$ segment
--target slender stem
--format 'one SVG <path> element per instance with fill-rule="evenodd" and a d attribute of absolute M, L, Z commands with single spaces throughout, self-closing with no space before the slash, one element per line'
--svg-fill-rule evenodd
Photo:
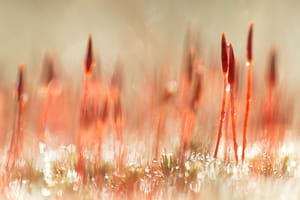
<path fill-rule="evenodd" d="M 123 147 L 124 149 L 123 140 L 123 127 L 122 104 L 121 99 L 119 91 L 118 90 L 118 94 L 116 98 L 113 98 L 114 112 L 114 126 L 116 134 L 116 140 L 118 143 L 118 147 L 119 148 L 115 149 L 115 152 L 118 168 L 120 170 L 123 164 Z M 117 152 L 118 149 L 118 154 Z"/>
<path fill-rule="evenodd" d="M 104 129 L 105 125 L 103 122 L 98 122 L 97 125 L 97 133 L 98 137 L 97 138 L 98 142 L 97 146 L 98 144 L 97 152 L 99 160 L 101 159 L 102 150 L 103 136 Z"/>
<path fill-rule="evenodd" d="M 225 138 L 224 151 L 224 159 L 226 163 L 229 161 L 229 157 L 228 144 L 229 143 L 228 134 L 229 119 L 230 115 L 230 103 L 227 103 L 226 107 L 225 122 L 225 132 L 224 130 L 225 134 Z"/>
<path fill-rule="evenodd" d="M 180 148 L 179 153 L 181 158 L 180 159 L 181 165 L 183 165 L 184 161 L 185 153 L 187 144 L 186 143 L 186 138 L 188 134 L 187 135 L 188 129 L 188 112 L 185 110 L 184 109 L 182 114 L 181 121 L 181 135 Z"/>
<path fill-rule="evenodd" d="M 24 138 L 23 127 L 23 118 L 24 108 L 23 99 L 21 99 L 19 103 L 18 111 L 17 122 L 17 131 L 16 129 L 18 137 L 17 140 L 18 141 L 17 144 L 17 156 L 19 156 L 23 149 Z"/>
<path fill-rule="evenodd" d="M 236 135 L 236 129 L 235 112 L 235 104 L 234 89 L 232 88 L 230 88 L 230 94 L 231 110 L 231 117 L 232 127 L 233 141 L 234 151 L 236 163 L 238 163 L 238 147 Z M 233 86 L 232 84 L 231 86 Z"/>
<path fill-rule="evenodd" d="M 82 176 L 84 176 L 84 160 L 83 156 L 81 140 L 81 129 L 85 121 L 84 119 L 85 115 L 85 110 L 87 105 L 88 89 L 88 85 L 89 75 L 86 73 L 84 77 L 83 93 L 81 105 L 80 112 L 80 123 L 79 132 L 77 136 L 77 141 L 79 158 L 78 160 L 77 169 L 78 173 Z M 82 177 L 84 178 L 86 177 Z"/>
<path fill-rule="evenodd" d="M 188 115 L 188 128 L 186 140 L 185 145 L 186 143 L 185 152 L 189 146 L 190 147 L 192 139 L 194 129 L 195 125 L 196 113 L 192 111 L 190 111 Z"/>
<path fill-rule="evenodd" d="M 247 72 L 247 85 L 246 104 L 244 120 L 243 134 L 243 138 L 242 155 L 242 162 L 244 161 L 245 157 L 245 151 L 247 143 L 247 133 L 248 121 L 250 109 L 251 98 L 251 94 L 252 78 L 252 64 L 251 62 L 247 62 L 248 67 Z"/>
<path fill-rule="evenodd" d="M 123 141 L 123 135 L 122 122 L 121 115 L 116 124 L 116 130 L 118 135 L 119 145 L 118 162 L 118 169 L 120 170 L 123 166 L 123 150 L 124 146 Z"/>
<path fill-rule="evenodd" d="M 214 153 L 214 158 L 217 158 L 217 156 L 219 148 L 220 141 L 222 134 L 222 130 L 223 124 L 225 117 L 226 98 L 227 95 L 226 94 L 227 80 L 226 73 L 224 73 L 224 77 L 223 90 L 223 95 L 222 99 L 221 110 L 219 124 L 218 130 L 217 139 L 216 145 Z"/>
<path fill-rule="evenodd" d="M 274 129 L 274 88 L 275 87 L 271 86 L 268 88 L 267 105 L 267 139 L 269 147 L 268 146 L 268 151 L 269 153 L 274 146 L 274 134 L 275 136 Z"/>
<path fill-rule="evenodd" d="M 163 108 L 162 107 L 160 112 L 158 124 L 156 137 L 155 152 L 155 157 L 158 158 L 159 151 L 159 147 L 161 138 L 161 136 L 163 133 L 165 125 L 165 113 Z"/>
<path fill-rule="evenodd" d="M 7 171 L 13 159 L 14 160 L 15 158 L 15 154 L 16 140 L 15 142 L 17 135 L 16 137 L 17 132 L 16 134 L 16 127 L 17 121 L 15 118 L 13 124 L 13 130 L 10 144 L 10 148 L 9 146 L 7 157 L 6 169 Z M 18 102 L 15 107 L 15 113 L 18 113 Z"/>
<path fill-rule="evenodd" d="M 193 111 L 189 110 L 185 111 L 182 118 L 181 137 L 181 144 L 180 151 L 182 162 L 184 159 L 184 157 L 187 150 L 191 143 L 193 132 L 195 125 L 196 115 Z"/>
<path fill-rule="evenodd" d="M 13 130 L 10 146 L 8 152 L 8 156 L 6 166 L 6 170 L 9 170 L 9 167 L 14 165 L 14 164 L 20 153 L 23 147 L 23 106 L 23 101 L 21 98 L 17 103 L 15 109 L 16 107 L 16 115 L 17 115 L 14 121 Z"/>
<path fill-rule="evenodd" d="M 47 85 L 47 95 L 45 103 L 42 114 L 41 126 L 39 132 L 39 139 L 41 142 L 45 142 L 45 131 L 47 124 L 49 109 L 51 102 L 51 81 L 50 84 Z"/>
<path fill-rule="evenodd" d="M 186 113 L 183 111 L 181 118 L 181 133 L 180 137 L 181 136 L 179 153 L 181 158 L 180 161 L 183 161 L 184 155 L 184 143 L 186 131 Z"/>

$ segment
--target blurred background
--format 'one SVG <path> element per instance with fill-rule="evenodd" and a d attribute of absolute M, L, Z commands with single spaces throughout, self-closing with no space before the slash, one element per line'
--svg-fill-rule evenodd
<path fill-rule="evenodd" d="M 2 79 L 13 80 L 18 64 L 23 63 L 27 64 L 29 68 L 37 67 L 41 63 L 44 53 L 49 50 L 54 51 L 59 55 L 65 70 L 77 74 L 82 73 L 80 69 L 85 51 L 87 37 L 90 32 L 94 36 L 95 48 L 104 66 L 113 64 L 118 56 L 131 62 L 128 68 L 145 63 L 152 66 L 154 58 L 173 65 L 178 66 L 182 57 L 182 47 L 185 34 L 188 28 L 198 31 L 203 51 L 204 61 L 211 57 L 219 58 L 219 45 L 220 35 L 222 31 L 227 33 L 228 40 L 233 43 L 239 60 L 244 61 L 245 57 L 245 42 L 248 25 L 252 19 L 255 23 L 254 47 L 255 65 L 254 72 L 258 73 L 264 67 L 269 49 L 274 46 L 278 48 L 279 54 L 279 62 L 281 74 L 290 83 L 290 87 L 297 87 L 298 82 L 299 64 L 298 55 L 300 43 L 299 36 L 300 2 L 296 0 L 283 1 L 279 0 L 254 0 L 250 1 L 240 0 L 212 0 L 208 1 L 202 0 L 160 0 L 154 1 L 132 0 L 50 0 L 28 0 L 24 1 L 12 0 L 0 0 L 0 9 L 0 58 Z"/>
<path fill-rule="evenodd" d="M 0 0 L 0 57 L 1 81 L 9 85 L 14 85 L 18 64 L 23 63 L 28 66 L 28 79 L 33 80 L 40 77 L 42 61 L 46 52 L 51 52 L 56 54 L 61 65 L 61 71 L 67 80 L 82 80 L 82 65 L 86 47 L 87 38 L 89 34 L 93 35 L 96 56 L 101 66 L 101 70 L 110 74 L 116 61 L 120 59 L 125 65 L 126 76 L 137 77 L 145 69 L 166 65 L 176 72 L 182 64 L 182 59 L 184 40 L 187 30 L 192 30 L 199 38 L 201 50 L 202 63 L 220 65 L 220 38 L 221 32 L 226 32 L 228 41 L 233 43 L 239 63 L 245 63 L 246 54 L 245 50 L 248 27 L 250 21 L 255 21 L 254 36 L 254 63 L 253 72 L 258 86 L 262 84 L 270 50 L 275 47 L 278 51 L 278 61 L 279 81 L 285 90 L 298 100 L 299 69 L 300 31 L 299 23 L 300 15 L 300 2 L 296 0 L 254 0 L 250 1 L 242 0 L 160 0 L 153 1 L 133 0 L 38 0 L 20 1 L 16 0 Z"/>

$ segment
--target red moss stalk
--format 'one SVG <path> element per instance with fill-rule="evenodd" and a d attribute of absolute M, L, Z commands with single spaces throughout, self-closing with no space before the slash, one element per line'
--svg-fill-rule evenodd
<path fill-rule="evenodd" d="M 199 107 L 201 97 L 202 87 L 202 78 L 200 73 L 198 72 L 196 72 L 194 76 L 194 83 L 191 97 L 188 110 L 186 114 L 186 129 L 184 141 L 184 154 L 189 146 L 190 148 L 190 146 L 192 139 L 193 133 L 195 126 L 196 121 L 196 117 Z"/>
<path fill-rule="evenodd" d="M 200 101 L 201 97 L 202 87 L 202 77 L 200 73 L 198 72 L 195 73 L 195 78 L 193 91 L 190 103 L 190 108 L 193 112 L 194 113 L 196 114 L 199 108 Z"/>
<path fill-rule="evenodd" d="M 184 66 L 183 75 L 181 99 L 182 112 L 181 115 L 181 140 L 179 153 L 182 158 L 181 161 L 183 161 L 184 156 L 187 150 L 190 145 L 194 128 L 195 127 L 196 115 L 198 109 L 202 86 L 201 80 L 201 76 L 197 68 L 199 63 L 197 56 L 197 46 L 192 46 L 194 47 L 189 47 L 187 53 L 186 51 Z M 187 102 L 187 97 L 189 98 Z"/>
<path fill-rule="evenodd" d="M 88 41 L 87 50 L 87 51 L 84 63 L 84 70 L 85 70 L 83 86 L 83 93 L 80 111 L 80 128 L 79 133 L 77 137 L 77 142 L 79 154 L 79 157 L 77 165 L 77 171 L 80 176 L 84 178 L 85 178 L 85 167 L 83 155 L 83 148 L 81 142 L 81 136 L 82 138 L 81 131 L 82 127 L 84 127 L 85 123 L 86 114 L 87 106 L 87 102 L 89 86 L 89 82 L 90 76 L 92 73 L 93 68 L 95 63 L 94 58 L 92 44 L 92 38 L 90 34 Z"/>
<path fill-rule="evenodd" d="M 196 115 L 198 110 L 201 97 L 202 85 L 202 79 L 201 75 L 198 71 L 194 73 L 193 86 L 190 91 L 190 98 L 186 107 L 184 107 L 184 110 L 182 114 L 182 120 L 181 135 L 182 133 L 181 147 L 180 149 L 182 158 L 183 158 L 191 143 L 194 129 L 196 121 Z"/>
<path fill-rule="evenodd" d="M 235 99 L 234 90 L 235 74 L 235 60 L 233 48 L 231 44 L 230 43 L 229 50 L 229 65 L 228 78 L 228 82 L 230 85 L 230 94 L 231 112 L 231 122 L 233 138 L 234 152 L 236 163 L 238 163 L 238 146 L 237 141 L 236 132 L 235 109 Z"/>
<path fill-rule="evenodd" d="M 14 122 L 13 134 L 8 152 L 8 156 L 6 165 L 6 169 L 9 170 L 9 168 L 15 165 L 15 162 L 19 157 L 23 149 L 23 142 L 24 138 L 23 133 L 23 119 L 25 102 L 24 97 L 24 92 L 25 88 L 24 81 L 24 70 L 25 66 L 24 65 L 20 65 L 19 70 L 19 72 L 17 84 L 17 95 L 16 114 L 16 118 Z"/>
<path fill-rule="evenodd" d="M 182 156 L 183 158 L 190 145 L 192 137 L 193 130 L 195 125 L 195 117 L 196 117 L 194 112 L 188 109 L 183 113 L 182 130 L 182 145 L 181 149 L 182 153 Z"/>
<path fill-rule="evenodd" d="M 155 158 L 159 159 L 158 158 L 159 154 L 159 148 L 160 144 L 161 136 L 162 135 L 164 131 L 166 118 L 166 114 L 164 108 L 161 108 L 159 115 L 158 125 L 157 130 L 156 136 L 155 151 Z"/>
<path fill-rule="evenodd" d="M 117 154 L 115 151 L 115 155 L 117 155 L 117 161 L 118 169 L 120 169 L 123 165 L 123 113 L 121 97 L 122 83 L 122 73 L 120 68 L 117 64 L 117 66 L 113 74 L 111 82 L 111 96 L 113 108 L 113 117 L 114 127 L 116 134 L 117 141 L 119 142 L 119 151 Z"/>
<path fill-rule="evenodd" d="M 97 121 L 97 130 L 98 144 L 97 142 L 98 148 L 98 153 L 100 159 L 101 157 L 102 150 L 103 134 L 104 130 L 107 124 L 108 114 L 108 97 L 106 96 L 104 100 L 103 104 L 99 117 Z"/>
<path fill-rule="evenodd" d="M 253 23 L 251 23 L 249 28 L 247 44 L 247 64 L 246 62 L 247 70 L 247 80 L 246 99 L 246 104 L 244 120 L 243 132 L 243 136 L 242 155 L 242 161 L 244 161 L 245 157 L 245 151 L 247 143 L 247 135 L 248 121 L 250 109 L 251 97 L 252 78 L 252 71 L 253 55 L 252 46 L 253 28 Z"/>
<path fill-rule="evenodd" d="M 186 101 L 186 97 L 188 96 L 191 89 L 191 87 L 193 79 L 194 70 L 195 58 L 195 49 L 193 48 L 189 48 L 187 52 L 187 54 L 185 58 L 184 66 L 182 74 L 182 91 L 180 99 L 182 106 L 185 106 Z"/>
<path fill-rule="evenodd" d="M 221 46 L 221 59 L 222 63 L 223 79 L 223 95 L 222 100 L 220 117 L 218 129 L 216 146 L 215 149 L 214 154 L 214 158 L 217 158 L 217 156 L 219 148 L 220 141 L 222 134 L 223 124 L 225 116 L 226 98 L 227 77 L 228 65 L 228 54 L 226 38 L 224 33 L 222 33 Z"/>
<path fill-rule="evenodd" d="M 40 142 L 45 142 L 45 130 L 47 123 L 50 106 L 52 99 L 52 85 L 54 78 L 55 80 L 56 74 L 54 68 L 54 63 L 53 58 L 46 56 L 44 62 L 44 73 L 45 73 L 43 78 L 44 86 L 46 90 L 46 100 L 44 103 L 42 110 L 41 122 L 39 130 L 39 135 L 38 137 Z"/>
<path fill-rule="evenodd" d="M 225 125 L 224 129 L 225 127 L 225 137 L 224 152 L 224 160 L 227 164 L 228 163 L 230 159 L 229 157 L 229 153 L 228 146 L 229 142 L 228 135 L 229 137 L 228 132 L 229 119 L 230 115 L 230 103 L 227 103 L 226 108 Z"/>
<path fill-rule="evenodd" d="M 277 80 L 277 76 L 276 72 L 277 68 L 277 55 L 275 50 L 273 49 L 271 52 L 269 60 L 269 65 L 267 75 L 268 92 L 267 97 L 267 103 L 266 107 L 267 111 L 267 118 L 266 120 L 267 130 L 270 148 L 269 146 L 269 150 L 270 149 L 274 146 L 276 137 L 275 139 L 274 137 L 275 133 L 274 126 L 275 103 L 275 99 L 276 100 L 274 95 L 275 91 L 274 91 L 276 86 Z"/>
<path fill-rule="evenodd" d="M 92 40 L 92 36 L 90 34 L 88 41 L 87 50 L 85 60 L 84 67 L 85 65 L 85 73 L 86 75 L 91 74 L 92 74 L 93 69 L 95 62 L 93 50 Z"/>
<path fill-rule="evenodd" d="M 159 106 L 158 104 L 159 110 L 159 117 L 158 122 L 156 135 L 155 152 L 155 158 L 157 158 L 158 160 L 159 152 L 160 140 L 161 140 L 165 130 L 165 126 L 167 117 L 167 104 L 173 96 L 173 91 L 170 91 L 169 88 L 165 87 L 162 92 L 159 99 Z"/>
<path fill-rule="evenodd" d="M 275 86 L 276 84 L 277 74 L 276 76 L 277 61 L 277 57 L 276 52 L 277 51 L 273 50 L 271 52 L 269 63 L 268 75 L 267 80 L 268 78 L 268 84 L 271 91 Z"/>

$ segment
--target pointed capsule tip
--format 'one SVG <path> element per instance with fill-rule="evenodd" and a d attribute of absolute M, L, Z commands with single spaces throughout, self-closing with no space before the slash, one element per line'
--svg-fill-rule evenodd
<path fill-rule="evenodd" d="M 276 84 L 277 74 L 276 75 L 277 67 L 277 53 L 275 49 L 272 49 L 270 55 L 269 62 L 268 77 L 268 81 L 270 86 L 274 86 Z"/>
<path fill-rule="evenodd" d="M 18 74 L 17 89 L 17 96 L 19 102 L 22 98 L 24 91 L 24 74 L 25 66 L 24 64 L 20 64 L 19 67 L 18 72 L 19 70 Z"/>
<path fill-rule="evenodd" d="M 191 109 L 196 112 L 198 109 L 199 104 L 202 92 L 202 76 L 198 71 L 195 75 L 194 89 L 192 97 L 190 104 Z"/>
<path fill-rule="evenodd" d="M 111 78 L 111 85 L 116 88 L 121 89 L 122 87 L 123 82 L 122 77 L 123 79 L 122 74 L 123 76 L 122 72 L 123 73 L 120 63 L 118 62 L 115 67 L 114 71 Z"/>
<path fill-rule="evenodd" d="M 250 64 L 253 60 L 253 29 L 254 23 L 252 22 L 251 21 L 248 32 L 247 47 L 247 60 Z"/>
<path fill-rule="evenodd" d="M 25 64 L 19 64 L 18 68 L 19 66 L 19 72 L 20 72 L 24 71 L 25 67 Z"/>
<path fill-rule="evenodd" d="M 90 34 L 88 38 L 87 50 L 85 60 L 85 72 L 86 74 L 90 74 L 92 73 L 92 69 L 94 64 L 94 57 L 93 48 L 92 39 L 92 35 Z"/>
<path fill-rule="evenodd" d="M 52 82 L 52 80 L 56 79 L 56 78 L 55 61 L 53 57 L 49 55 L 46 55 L 44 58 L 43 64 L 42 81 L 46 87 L 47 86 Z"/>
<path fill-rule="evenodd" d="M 229 49 L 229 65 L 228 80 L 229 83 L 232 84 L 234 83 L 235 75 L 235 60 L 234 51 L 231 43 L 230 42 Z"/>
<path fill-rule="evenodd" d="M 223 73 L 227 73 L 228 67 L 228 56 L 227 43 L 225 34 L 223 31 L 221 39 L 221 53 L 222 69 Z"/>

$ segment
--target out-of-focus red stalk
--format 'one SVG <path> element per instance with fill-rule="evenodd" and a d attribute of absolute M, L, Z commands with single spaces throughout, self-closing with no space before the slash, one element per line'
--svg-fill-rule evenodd
<path fill-rule="evenodd" d="M 275 49 L 273 49 L 270 54 L 269 60 L 269 64 L 266 78 L 268 87 L 267 96 L 266 115 L 267 113 L 266 124 L 268 134 L 269 146 L 269 152 L 273 147 L 275 143 L 276 139 L 276 138 L 273 137 L 277 134 L 275 134 L 274 126 L 275 102 L 276 101 L 275 96 L 275 89 L 277 81 L 277 55 Z"/>
<path fill-rule="evenodd" d="M 268 77 L 267 76 L 269 88 L 274 88 L 276 84 L 277 78 L 276 72 L 277 64 L 277 55 L 275 50 L 273 49 L 271 52 L 270 58 L 269 62 Z"/>
<path fill-rule="evenodd" d="M 170 91 L 169 88 L 165 87 L 162 91 L 160 96 L 158 100 L 158 104 L 159 114 L 158 123 L 156 133 L 155 147 L 154 151 L 155 158 L 159 159 L 158 158 L 159 154 L 159 150 L 160 142 L 162 139 L 163 134 L 164 134 L 167 117 L 167 109 L 169 100 L 173 97 L 173 91 Z M 164 75 L 163 78 L 166 78 Z"/>
<path fill-rule="evenodd" d="M 111 97 L 113 109 L 113 119 L 114 127 L 116 134 L 117 142 L 119 142 L 119 151 L 118 153 L 114 152 L 117 157 L 117 161 L 118 169 L 120 169 L 123 165 L 123 115 L 122 102 L 121 98 L 122 82 L 122 74 L 121 69 L 117 64 L 117 66 L 112 76 L 111 83 Z"/>
<path fill-rule="evenodd" d="M 39 135 L 38 137 L 40 142 L 45 142 L 45 131 L 47 123 L 49 110 L 52 99 L 52 86 L 53 80 L 54 80 L 56 75 L 55 74 L 53 59 L 54 58 L 46 57 L 44 63 L 44 68 L 46 75 L 44 78 L 46 79 L 44 81 L 43 79 L 45 90 L 46 88 L 46 99 L 42 109 L 41 124 L 39 131 Z"/>
<path fill-rule="evenodd" d="M 102 150 L 103 134 L 104 130 L 107 124 L 108 114 L 108 98 L 109 97 L 105 96 L 105 100 L 104 98 L 102 109 L 101 109 L 99 117 L 97 121 L 97 131 L 98 143 L 97 141 L 98 149 L 98 153 L 100 159 L 101 157 Z"/>
<path fill-rule="evenodd" d="M 191 142 L 193 130 L 195 125 L 195 113 L 192 111 L 188 109 L 183 113 L 182 130 L 182 157 L 185 154 Z"/>
<path fill-rule="evenodd" d="M 183 157 L 188 149 L 191 143 L 192 138 L 194 129 L 196 122 L 196 116 L 199 106 L 199 102 L 201 97 L 202 87 L 202 80 L 201 75 L 199 72 L 195 72 L 194 74 L 193 87 L 190 93 L 191 97 L 188 103 L 188 107 L 185 107 L 183 112 L 182 115 L 182 123 L 181 130 L 182 138 L 181 145 L 181 156 Z"/>
<path fill-rule="evenodd" d="M 183 158 L 188 147 L 192 136 L 193 128 L 195 121 L 195 115 L 191 109 L 192 103 L 192 98 L 187 101 L 187 97 L 191 97 L 193 91 L 192 90 L 193 83 L 194 77 L 196 57 L 196 51 L 195 47 L 189 47 L 190 45 L 189 43 L 187 49 L 184 59 L 182 78 L 181 92 L 180 101 L 182 113 L 181 114 L 181 133 L 180 150 L 180 154 Z"/>
<path fill-rule="evenodd" d="M 189 47 L 186 57 L 184 58 L 185 60 L 182 75 L 182 84 L 181 89 L 182 91 L 180 99 L 180 100 L 183 107 L 186 102 L 186 97 L 188 96 L 191 89 L 193 79 L 195 60 L 195 49 L 191 47 L 190 49 Z"/>
<path fill-rule="evenodd" d="M 195 76 L 194 81 L 194 85 L 192 94 L 190 102 L 190 109 L 196 114 L 199 108 L 200 101 L 201 97 L 202 89 L 202 77 L 200 73 L 201 72 L 196 72 L 194 76 Z"/>
<path fill-rule="evenodd" d="M 196 56 L 194 48 L 190 48 L 188 52 L 187 61 L 185 66 L 185 70 L 184 74 L 182 92 L 182 114 L 181 121 L 182 119 L 181 126 L 181 138 L 180 153 L 182 157 L 182 161 L 187 150 L 191 143 L 193 132 L 195 126 L 196 120 L 196 116 L 198 109 L 201 95 L 202 85 L 201 81 L 202 81 L 201 75 L 199 71 L 195 71 L 195 67 L 199 66 L 199 61 Z M 187 97 L 190 97 L 187 102 L 186 99 Z"/>
<path fill-rule="evenodd" d="M 159 148 L 160 144 L 161 136 L 163 133 L 165 126 L 166 114 L 164 108 L 161 108 L 160 110 L 158 122 L 156 137 L 155 150 L 155 158 L 159 159 L 158 158 L 159 154 Z"/>
<path fill-rule="evenodd" d="M 24 71 L 25 67 L 24 65 L 20 65 L 19 67 L 19 71 L 17 83 L 17 93 L 16 114 L 16 118 L 14 121 L 13 131 L 10 146 L 8 152 L 8 156 L 6 166 L 6 170 L 9 170 L 9 168 L 14 166 L 16 161 L 20 155 L 23 149 L 24 136 L 23 133 L 23 119 L 25 103 L 24 96 L 25 85 L 24 80 Z"/>
<path fill-rule="evenodd" d="M 246 104 L 244 120 L 243 132 L 243 136 L 242 155 L 242 161 L 244 161 L 245 157 L 245 151 L 247 143 L 247 135 L 248 121 L 250 109 L 251 97 L 252 77 L 252 73 L 253 53 L 252 47 L 253 29 L 253 23 L 251 23 L 249 28 L 247 44 L 247 60 L 246 64 L 247 68 L 247 80 L 246 99 Z"/>
<path fill-rule="evenodd" d="M 267 110 L 267 120 L 268 126 L 272 121 L 273 110 L 274 102 L 274 89 L 276 85 L 277 79 L 276 71 L 277 65 L 277 58 L 276 51 L 274 50 L 272 50 L 270 54 L 269 62 L 268 66 L 267 77 L 266 76 L 268 89 L 267 92 L 267 106 L 266 104 Z"/>
<path fill-rule="evenodd" d="M 83 126 L 84 128 L 85 122 L 87 105 L 87 101 L 89 90 L 89 82 L 95 62 L 94 59 L 92 44 L 92 38 L 90 34 L 88 41 L 87 50 L 87 51 L 84 63 L 84 67 L 85 73 L 84 72 L 83 91 L 82 100 L 81 104 L 80 113 L 80 127 L 78 128 L 82 129 Z M 81 139 L 82 135 L 81 134 L 81 130 L 79 130 L 79 134 L 77 136 L 77 140 L 79 159 L 78 158 L 77 170 L 78 174 L 85 179 L 85 167 L 83 155 L 83 148 L 81 143 Z"/>

